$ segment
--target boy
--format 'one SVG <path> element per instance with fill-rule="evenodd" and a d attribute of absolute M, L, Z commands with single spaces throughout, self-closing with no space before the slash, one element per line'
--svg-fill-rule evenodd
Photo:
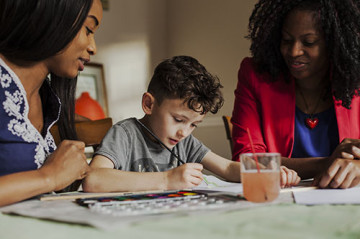
<path fill-rule="evenodd" d="M 93 170 L 86 178 L 83 183 L 83 190 L 90 192 L 133 191 L 158 190 L 171 190 L 191 188 L 201 184 L 203 167 L 229 181 L 240 182 L 240 167 L 239 163 L 221 157 L 212 152 L 190 133 L 201 123 L 207 112 L 216 113 L 223 104 L 224 100 L 220 91 L 221 85 L 217 77 L 212 76 L 196 59 L 188 56 L 176 56 L 161 63 L 156 67 L 147 92 L 142 95 L 142 106 L 145 116 L 141 119 L 130 118 L 119 122 L 113 126 L 104 138 L 90 165 Z M 283 184 L 296 184 L 300 179 L 294 171 L 287 169 L 283 174 L 289 178 Z"/>

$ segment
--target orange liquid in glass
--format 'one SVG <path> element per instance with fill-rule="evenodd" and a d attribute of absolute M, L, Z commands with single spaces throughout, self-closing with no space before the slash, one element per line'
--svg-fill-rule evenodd
<path fill-rule="evenodd" d="M 274 200 L 278 197 L 280 189 L 280 171 L 261 171 L 258 174 L 257 170 L 249 170 L 241 173 L 241 177 L 243 188 L 244 197 L 249 201 L 254 202 L 269 202 Z"/>

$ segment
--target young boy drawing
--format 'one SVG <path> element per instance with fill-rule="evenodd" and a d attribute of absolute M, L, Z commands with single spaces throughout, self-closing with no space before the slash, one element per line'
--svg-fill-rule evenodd
<path fill-rule="evenodd" d="M 104 138 L 90 165 L 93 170 L 86 178 L 83 183 L 84 190 L 90 192 L 132 191 L 153 190 L 166 190 L 192 188 L 200 184 L 203 178 L 201 173 L 204 168 L 229 181 L 240 182 L 240 168 L 239 163 L 221 157 L 212 152 L 190 133 L 200 124 L 208 112 L 216 113 L 223 104 L 223 98 L 220 90 L 221 86 L 217 77 L 212 76 L 196 59 L 188 56 L 176 56 L 161 63 L 156 67 L 147 92 L 142 95 L 142 106 L 145 116 L 141 119 L 130 118 L 119 122 L 113 126 Z M 298 184 L 300 179 L 294 171 L 282 168 L 282 186 Z"/>

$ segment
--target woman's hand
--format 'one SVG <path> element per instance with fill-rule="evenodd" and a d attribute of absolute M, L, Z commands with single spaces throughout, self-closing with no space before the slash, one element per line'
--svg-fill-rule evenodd
<path fill-rule="evenodd" d="M 203 179 L 202 175 L 203 165 L 198 163 L 187 163 L 180 166 L 165 172 L 166 174 L 166 180 L 167 184 L 166 188 L 171 190 L 172 189 L 181 189 L 192 188 L 199 185 L 202 181 Z"/>
<path fill-rule="evenodd" d="M 301 179 L 296 172 L 296 171 L 289 169 L 288 168 L 284 166 L 280 166 L 280 182 L 281 188 L 293 186 L 297 185 L 300 181 Z"/>
<path fill-rule="evenodd" d="M 318 176 L 315 179 L 313 184 L 322 188 L 347 188 L 355 186 L 360 183 L 360 160 L 355 160 L 360 158 L 360 139 L 351 139 L 347 138 L 342 141 L 336 148 L 333 153 L 328 159 L 327 165 L 328 165 L 326 170 Z"/>
<path fill-rule="evenodd" d="M 343 188 L 343 189 L 356 186 L 360 183 L 360 161 L 351 159 L 336 158 L 332 163 L 325 172 L 320 175 L 316 177 L 313 184 L 322 188 Z"/>
<path fill-rule="evenodd" d="M 77 141 L 64 140 L 58 147 L 46 160 L 43 166 L 39 169 L 43 174 L 48 183 L 50 184 L 53 191 L 57 191 L 62 189 L 69 185 L 73 182 L 78 179 L 83 179 L 86 175 L 90 169 L 90 168 L 86 160 L 86 157 L 84 153 L 85 145 L 83 142 Z"/>
<path fill-rule="evenodd" d="M 333 153 L 330 157 L 331 162 L 338 158 L 349 159 L 353 159 L 357 158 L 360 159 L 360 139 L 354 139 L 346 138 L 337 146 Z"/>

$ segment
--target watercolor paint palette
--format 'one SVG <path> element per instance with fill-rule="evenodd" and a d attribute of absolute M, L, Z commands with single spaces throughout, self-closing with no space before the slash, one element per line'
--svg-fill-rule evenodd
<path fill-rule="evenodd" d="M 215 209 L 222 208 L 228 205 L 228 204 L 237 202 L 239 198 L 235 196 L 223 195 L 211 195 L 201 192 L 182 190 L 178 191 L 173 191 L 157 193 L 137 194 L 127 195 L 123 196 L 103 197 L 77 199 L 76 202 L 81 205 L 87 207 L 93 212 L 115 216 L 149 215 L 154 214 L 159 214 L 186 211 Z"/>

